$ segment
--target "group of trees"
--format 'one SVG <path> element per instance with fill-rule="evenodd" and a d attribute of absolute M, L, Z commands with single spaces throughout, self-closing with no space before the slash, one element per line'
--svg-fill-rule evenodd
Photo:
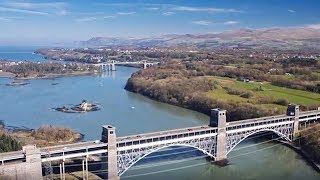
<path fill-rule="evenodd" d="M 315 69 L 319 67 L 319 63 L 309 59 L 307 63 L 298 63 L 296 59 L 287 60 L 296 66 L 288 66 L 282 61 L 276 62 L 254 61 L 250 63 L 246 61 L 240 61 L 240 63 L 230 65 L 223 61 L 218 61 L 219 63 L 210 60 L 194 61 L 184 60 L 186 61 L 172 60 L 159 66 L 137 72 L 128 80 L 125 89 L 139 93 L 157 100 L 195 110 L 206 114 L 210 114 L 210 109 L 214 107 L 219 107 L 228 110 L 228 120 L 251 118 L 281 113 L 276 109 L 266 109 L 258 104 L 268 104 L 272 103 L 285 106 L 290 102 L 284 99 L 276 99 L 264 97 L 257 97 L 255 104 L 249 103 L 237 103 L 227 102 L 220 99 L 213 99 L 207 96 L 207 92 L 214 89 L 218 86 L 218 82 L 209 79 L 205 76 L 216 76 L 236 78 L 244 78 L 256 81 L 267 81 L 278 86 L 300 89 L 320 93 L 320 85 L 315 81 L 309 81 L 308 83 L 300 77 L 311 77 L 310 69 Z M 236 88 L 225 87 L 226 91 L 230 94 L 238 95 L 244 98 L 252 98 L 254 94 L 250 91 L 241 90 Z M 282 73 L 286 72 L 294 73 L 300 78 L 291 77 L 287 77 Z M 263 91 L 262 87 L 258 87 L 252 91 Z M 310 63 L 314 66 L 309 67 Z M 307 109 L 309 107 L 302 107 Z"/>
<path fill-rule="evenodd" d="M 13 138 L 9 135 L 7 135 L 5 129 L 4 130 L 5 126 L 4 121 L 0 120 L 0 153 L 5 152 L 21 150 L 22 148 L 22 147 L 21 143 L 17 141 L 17 140 Z"/>
<path fill-rule="evenodd" d="M 312 66 L 307 66 L 311 63 L 301 63 L 293 64 L 297 61 L 295 59 L 290 66 L 281 61 L 279 62 L 267 63 L 267 62 L 249 65 L 250 64 L 237 64 L 231 66 L 227 64 L 222 65 L 220 64 L 216 64 L 211 61 L 206 61 L 194 62 L 190 61 L 186 62 L 186 69 L 191 71 L 192 75 L 197 76 L 211 75 L 224 77 L 237 78 L 247 78 L 251 80 L 258 81 L 266 81 L 270 82 L 274 85 L 284 87 L 309 91 L 317 93 L 320 93 L 320 75 L 315 74 L 320 68 L 320 63 L 317 61 L 310 60 L 312 63 Z M 299 60 L 304 62 L 304 59 Z M 283 60 L 286 62 L 288 60 Z"/>
<path fill-rule="evenodd" d="M 28 62 L 24 62 L 14 65 L 6 65 L 2 67 L 3 72 L 4 71 L 9 72 L 16 74 L 17 76 L 21 76 L 26 77 L 33 74 L 41 75 L 50 74 L 63 74 L 67 73 L 89 71 L 89 72 L 100 71 L 100 67 L 99 67 L 92 65 L 85 65 L 73 63 L 65 63 L 67 64 L 59 63 L 44 63 Z"/>
<path fill-rule="evenodd" d="M 51 145 L 55 145 L 63 143 L 77 141 L 81 139 L 82 135 L 76 132 L 75 132 L 68 128 L 63 127 L 45 126 L 35 129 L 31 131 L 14 131 L 16 130 L 10 131 L 6 130 L 3 121 L 0 120 L 0 153 L 5 152 L 21 150 L 22 149 L 22 145 L 27 144 L 35 144 L 40 147 Z"/>
<path fill-rule="evenodd" d="M 239 103 L 227 102 L 222 99 L 213 99 L 207 96 L 208 91 L 216 89 L 219 85 L 219 83 L 204 76 L 198 76 L 193 74 L 192 70 L 187 70 L 186 66 L 182 63 L 170 63 L 166 65 L 152 70 L 152 68 L 137 72 L 129 79 L 125 87 L 128 90 L 139 93 L 162 102 L 180 106 L 201 112 L 209 115 L 211 108 L 219 107 L 227 110 L 228 112 L 227 116 L 228 120 L 234 120 L 259 117 L 273 114 L 278 112 L 266 109 L 258 105 L 246 103 Z M 249 98 L 253 95 L 248 92 L 235 92 L 239 93 L 246 98 Z"/>
<path fill-rule="evenodd" d="M 21 150 L 22 149 L 22 145 L 18 141 L 14 139 L 10 136 L 3 133 L 4 134 L 0 135 L 0 153 L 5 152 Z"/>
<path fill-rule="evenodd" d="M 32 131 L 31 134 L 32 137 L 39 141 L 41 140 L 47 142 L 43 145 L 46 145 L 46 143 L 57 143 L 73 141 L 79 139 L 79 133 L 77 133 L 68 128 L 62 127 L 44 126 L 42 127 L 41 127 Z"/>
<path fill-rule="evenodd" d="M 308 129 L 302 131 L 300 135 L 301 136 L 300 143 L 300 144 L 307 153 L 315 160 L 320 163 L 320 124 L 315 125 L 315 126 Z"/>

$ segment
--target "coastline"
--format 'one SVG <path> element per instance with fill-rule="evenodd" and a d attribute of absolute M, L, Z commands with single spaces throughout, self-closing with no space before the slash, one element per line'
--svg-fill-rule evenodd
<path fill-rule="evenodd" d="M 71 130 L 73 134 L 71 138 L 66 140 L 53 141 L 49 141 L 42 139 L 38 139 L 31 134 L 38 128 L 32 129 L 25 127 L 13 127 L 9 126 L 10 128 L 5 127 L 2 129 L 0 129 L 0 134 L 5 134 L 10 136 L 19 141 L 20 143 L 25 144 L 37 144 L 37 146 L 42 147 L 49 146 L 60 145 L 70 143 L 74 143 L 79 142 L 83 140 L 85 135 L 81 133 L 74 131 Z"/>
<path fill-rule="evenodd" d="M 320 173 L 320 164 L 315 161 L 302 149 L 300 148 L 302 147 L 297 146 L 294 144 L 293 143 L 281 140 L 275 140 L 278 142 L 288 147 L 293 150 L 304 158 L 304 160 L 318 172 Z"/>
<path fill-rule="evenodd" d="M 15 74 L 8 72 L 6 72 L 0 71 L 0 77 L 3 78 L 14 78 L 15 76 Z"/>
<path fill-rule="evenodd" d="M 303 158 L 312 168 L 318 172 L 320 172 L 320 164 L 315 161 L 302 149 L 294 144 L 285 141 L 277 140 L 277 142 L 281 143 L 286 146 L 290 148 L 303 157 Z M 129 85 L 128 87 L 128 81 L 126 85 L 124 88 L 126 90 L 143 96 L 151 99 L 155 101 L 172 105 L 183 108 L 192 110 L 203 114 L 208 115 L 206 112 L 191 108 L 184 106 L 186 105 L 180 104 L 173 104 L 169 102 L 165 102 L 158 99 L 150 96 L 148 94 L 140 93 L 142 92 L 137 92 Z"/>
<path fill-rule="evenodd" d="M 87 71 L 83 72 L 76 72 L 60 74 L 47 74 L 43 76 L 40 77 L 38 76 L 19 77 L 16 77 L 16 75 L 12 73 L 6 72 L 0 72 L 0 77 L 3 78 L 11 78 L 15 80 L 26 80 L 43 79 L 52 79 L 62 77 L 80 76 L 89 75 L 97 75 L 101 73 L 97 72 L 92 72 Z"/>

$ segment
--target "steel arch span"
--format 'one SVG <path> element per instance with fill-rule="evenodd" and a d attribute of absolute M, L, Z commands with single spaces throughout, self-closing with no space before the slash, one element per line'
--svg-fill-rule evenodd
<path fill-rule="evenodd" d="M 131 167 L 138 162 L 147 156 L 157 151 L 170 147 L 178 146 L 189 147 L 194 148 L 211 157 L 215 159 L 216 149 L 216 138 L 215 136 L 213 137 L 198 139 L 190 140 L 185 142 L 169 143 L 164 144 L 145 148 L 141 148 L 123 151 L 119 151 L 117 156 L 118 164 L 118 173 L 120 177 L 123 173 L 124 173 Z"/>
<path fill-rule="evenodd" d="M 232 133 L 227 135 L 227 155 L 239 144 L 243 141 L 250 136 L 251 136 L 260 132 L 272 132 L 276 134 L 281 138 L 286 140 L 287 141 L 291 142 L 292 141 L 293 133 L 293 126 L 291 123 L 290 125 L 273 128 L 265 128 L 248 131 L 243 132 L 239 133 Z"/>

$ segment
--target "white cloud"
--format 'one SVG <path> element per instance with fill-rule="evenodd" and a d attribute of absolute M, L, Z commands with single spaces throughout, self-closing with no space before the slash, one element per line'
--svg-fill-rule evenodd
<path fill-rule="evenodd" d="M 136 6 L 136 4 L 134 3 L 110 3 L 107 2 L 103 3 L 93 3 L 94 5 L 101 6 L 112 6 L 125 7 Z"/>
<path fill-rule="evenodd" d="M 160 9 L 161 8 L 155 7 L 149 7 L 144 9 L 147 9 L 145 10 L 156 11 Z"/>
<path fill-rule="evenodd" d="M 118 15 L 132 15 L 136 14 L 136 12 L 117 12 Z"/>
<path fill-rule="evenodd" d="M 296 11 L 291 9 L 288 9 L 288 12 L 293 13 L 297 12 Z"/>
<path fill-rule="evenodd" d="M 89 22 L 97 20 L 97 18 L 95 17 L 86 17 L 82 18 L 76 19 L 77 22 Z"/>
<path fill-rule="evenodd" d="M 56 14 L 58 15 L 62 15 L 63 16 L 69 14 L 69 12 L 65 10 L 60 10 L 62 11 L 57 11 Z"/>
<path fill-rule="evenodd" d="M 320 24 L 310 24 L 306 26 L 307 28 L 320 29 Z"/>
<path fill-rule="evenodd" d="M 4 22 L 8 22 L 12 20 L 9 18 L 4 17 L 0 17 L 0 21 Z"/>
<path fill-rule="evenodd" d="M 27 8 L 25 9 L 34 8 L 63 8 L 68 5 L 64 2 L 60 2 L 44 3 L 36 3 L 20 2 L 8 2 L 10 3 L 5 3 L 5 5 L 16 8 Z"/>
<path fill-rule="evenodd" d="M 183 11 L 198 12 L 202 12 L 219 13 L 229 13 L 242 12 L 242 11 L 234 9 L 217 8 L 210 8 L 196 7 L 180 6 L 176 6 L 178 7 L 173 7 L 172 10 L 179 11 Z"/>
<path fill-rule="evenodd" d="M 105 16 L 102 18 L 107 19 L 112 19 L 117 17 L 115 16 Z"/>
<path fill-rule="evenodd" d="M 232 25 L 239 24 L 239 22 L 235 21 L 227 21 L 222 24 L 227 25 Z"/>
<path fill-rule="evenodd" d="M 198 21 L 192 21 L 193 24 L 207 26 L 211 24 L 211 22 L 210 21 L 200 20 Z"/>
<path fill-rule="evenodd" d="M 0 12 L 7 12 L 22 13 L 27 14 L 42 15 L 49 15 L 49 13 L 40 11 L 29 10 L 21 9 L 12 8 L 4 7 L 0 7 Z"/>
<path fill-rule="evenodd" d="M 170 12 L 163 12 L 162 15 L 166 16 L 170 16 L 175 14 L 176 13 L 172 12 L 168 11 Z"/>
<path fill-rule="evenodd" d="M 29 14 L 46 15 L 54 14 L 57 15 L 64 15 L 68 14 L 68 11 L 65 9 L 67 5 L 67 3 L 63 2 L 42 3 L 38 3 L 20 2 L 7 2 L 5 3 L 0 3 L 0 5 L 1 11 L 12 12 Z"/>

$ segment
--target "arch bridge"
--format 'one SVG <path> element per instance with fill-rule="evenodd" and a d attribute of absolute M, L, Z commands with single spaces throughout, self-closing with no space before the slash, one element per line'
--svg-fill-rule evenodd
<path fill-rule="evenodd" d="M 159 64 L 159 62 L 149 62 L 145 60 L 132 62 L 133 61 L 129 61 L 123 62 L 117 61 L 111 60 L 113 61 L 110 61 L 103 63 L 96 64 L 96 66 L 100 66 L 103 71 L 115 71 L 116 69 L 116 65 L 141 65 L 143 68 L 144 69 L 151 67 L 155 65 Z"/>
<path fill-rule="evenodd" d="M 3 162 L 0 166 L 0 173 L 9 174 L 9 170 L 20 165 L 27 171 L 32 170 L 31 176 L 23 176 L 32 179 L 42 176 L 41 167 L 41 163 L 46 164 L 55 161 L 60 161 L 60 169 L 61 179 L 64 179 L 64 163 L 67 159 L 76 158 L 83 158 L 83 171 L 88 172 L 88 157 L 97 154 L 104 155 L 102 161 L 106 162 L 106 170 L 108 179 L 118 179 L 123 173 L 140 160 L 152 153 L 167 147 L 176 146 L 184 146 L 196 148 L 215 160 L 220 161 L 226 159 L 228 154 L 241 142 L 249 136 L 260 132 L 264 132 L 268 131 L 276 133 L 281 138 L 289 142 L 294 140 L 299 131 L 311 123 L 318 123 L 320 119 L 320 109 L 312 111 L 300 112 L 298 105 L 289 105 L 286 114 L 231 122 L 226 122 L 226 111 L 221 109 L 212 109 L 210 119 L 209 125 L 178 129 L 149 133 L 120 137 L 116 137 L 115 127 L 108 125 L 102 127 L 102 136 L 100 141 L 90 141 L 64 145 L 43 148 L 39 149 L 33 146 L 26 146 L 23 151 L 4 153 L 0 154 L 0 162 Z M 23 161 L 14 165 L 11 163 L 19 161 Z"/>

